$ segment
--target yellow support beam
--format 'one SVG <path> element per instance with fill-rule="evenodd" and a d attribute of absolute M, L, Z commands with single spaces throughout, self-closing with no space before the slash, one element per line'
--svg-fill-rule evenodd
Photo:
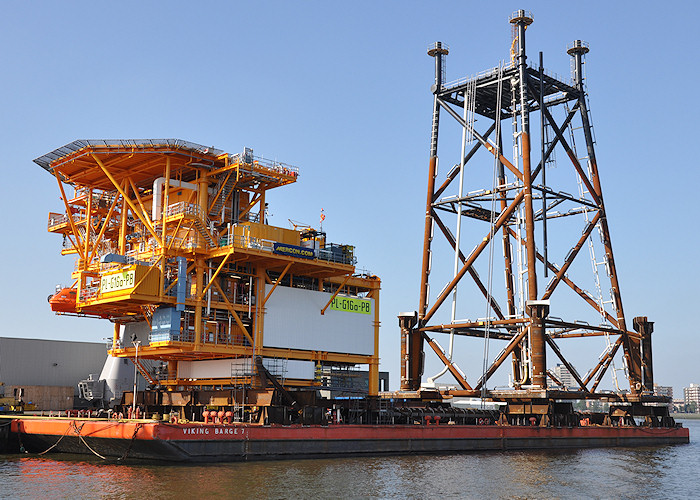
<path fill-rule="evenodd" d="M 275 283 L 272 288 L 265 297 L 262 303 L 263 308 L 264 307 L 270 297 L 279 284 L 285 276 L 288 271 L 290 268 L 293 262 L 289 262 L 286 266 L 283 271 L 277 279 Z M 267 279 L 267 274 L 266 277 Z"/>
<path fill-rule="evenodd" d="M 131 209 L 134 214 L 138 217 L 157 242 L 159 246 L 163 247 L 161 238 L 157 235 L 148 222 L 143 217 L 138 208 L 134 204 L 128 196 L 125 191 L 116 181 L 112 175 L 96 155 L 91 154 L 92 157 L 113 185 L 119 192 Z"/>
<path fill-rule="evenodd" d="M 81 240 L 73 219 L 73 215 L 70 207 L 68 204 L 68 199 L 65 193 L 58 169 L 54 169 L 54 174 L 57 180 L 61 194 L 61 198 L 64 203 L 66 210 L 67 217 L 71 227 L 71 229 L 75 239 L 74 246 L 81 258 L 81 259 L 85 259 L 85 257 L 81 250 Z"/>
<path fill-rule="evenodd" d="M 321 313 L 321 315 L 324 315 L 326 310 L 331 304 L 345 285 L 351 276 L 352 275 L 348 274 L 331 297 L 326 305 L 322 308 Z"/>
<path fill-rule="evenodd" d="M 204 296 L 211 286 L 214 280 L 216 279 L 226 263 L 230 256 L 233 255 L 234 251 L 232 248 L 225 256 L 215 272 L 210 279 L 208 284 L 207 284 L 199 295 L 198 300 L 202 300 Z"/>
<path fill-rule="evenodd" d="M 115 196 L 113 201 L 106 216 L 99 233 L 96 238 L 92 246 L 92 249 L 88 260 L 92 260 L 94 257 L 98 246 L 101 241 L 108 226 L 118 201 L 120 198 L 119 196 Z"/>

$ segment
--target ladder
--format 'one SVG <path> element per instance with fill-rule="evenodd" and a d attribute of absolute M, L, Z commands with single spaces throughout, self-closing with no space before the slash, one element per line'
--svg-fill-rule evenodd
<path fill-rule="evenodd" d="M 607 322 L 605 307 L 609 304 L 616 313 L 616 308 L 617 310 L 611 289 L 609 300 L 604 300 L 599 269 L 602 267 L 604 272 L 608 279 L 612 278 L 606 253 L 601 261 L 597 259 L 594 242 L 591 234 L 587 239 L 588 248 L 591 262 L 596 293 L 594 298 L 598 305 L 599 312 L 601 316 L 601 321 L 603 324 Z M 586 165 L 586 172 L 590 178 L 592 175 L 590 156 L 585 156 L 579 157 L 576 148 L 574 131 L 583 127 L 569 127 L 569 132 L 570 146 L 574 155 L 578 160 L 580 165 Z M 580 177 L 581 176 L 577 176 L 579 194 L 582 199 L 591 194 L 585 187 Z M 612 376 L 615 387 L 618 392 L 620 390 L 617 372 L 626 368 L 617 369 L 613 360 L 612 362 Z M 609 335 L 606 331 L 605 336 L 606 344 L 603 355 L 607 354 L 612 348 L 612 343 Z M 603 241 L 603 235 L 600 224 L 596 224 L 596 229 L 601 242 Z M 586 223 L 590 222 L 589 212 L 584 210 L 584 216 Z M 567 114 L 570 111 L 568 105 L 565 105 Z"/>

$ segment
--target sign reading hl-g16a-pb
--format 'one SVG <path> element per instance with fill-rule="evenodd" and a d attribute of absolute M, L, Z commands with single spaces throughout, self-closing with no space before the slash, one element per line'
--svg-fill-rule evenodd
<path fill-rule="evenodd" d="M 135 287 L 135 270 L 126 271 L 108 274 L 101 277 L 101 293 L 105 293 L 128 289 Z"/>
<path fill-rule="evenodd" d="M 273 246 L 273 253 L 283 255 L 294 257 L 309 259 L 314 259 L 315 257 L 314 250 L 312 249 L 299 246 L 275 242 Z"/>
<path fill-rule="evenodd" d="M 365 314 L 371 314 L 371 301 L 369 300 L 347 297 L 335 297 L 331 303 L 330 308 L 332 310 L 351 312 Z"/>

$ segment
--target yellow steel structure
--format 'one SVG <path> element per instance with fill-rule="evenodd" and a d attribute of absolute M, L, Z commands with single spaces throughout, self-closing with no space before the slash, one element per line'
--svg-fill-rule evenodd
<path fill-rule="evenodd" d="M 242 154 L 232 154 L 181 140 L 163 139 L 155 140 L 79 140 L 34 160 L 56 178 L 65 212 L 49 214 L 48 232 L 64 235 L 62 253 L 76 256 L 68 303 L 53 310 L 109 319 L 115 324 L 111 355 L 135 359 L 135 347 L 119 335 L 124 324 L 147 321 L 149 328 L 159 307 L 179 310 L 179 335 L 161 338 L 152 335 L 148 344 L 138 347 L 138 358 L 168 361 L 167 379 L 158 382 L 165 387 L 230 384 L 232 379 L 189 380 L 178 377 L 178 361 L 263 357 L 310 361 L 327 364 L 360 364 L 369 366 L 369 393 L 378 394 L 379 277 L 356 274 L 351 246 L 327 244 L 323 233 L 285 229 L 266 224 L 266 191 L 298 181 L 297 167 L 258 158 L 248 148 Z M 373 299 L 374 349 L 372 355 L 264 347 L 265 303 L 282 285 Z M 308 385 L 314 382 L 287 380 L 286 385 Z M 278 251 L 279 245 L 286 245 L 287 252 Z"/>

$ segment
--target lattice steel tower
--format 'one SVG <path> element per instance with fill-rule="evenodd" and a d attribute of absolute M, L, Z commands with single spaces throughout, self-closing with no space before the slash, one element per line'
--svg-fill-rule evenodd
<path fill-rule="evenodd" d="M 399 315 L 402 337 L 401 390 L 414 391 L 422 387 L 424 344 L 429 344 L 446 368 L 430 379 L 431 383 L 448 370 L 462 389 L 453 393 L 484 395 L 487 381 L 509 356 L 512 362 L 511 389 L 540 395 L 555 394 L 572 399 L 593 394 L 622 346 L 622 367 L 611 372 L 617 385 L 616 372 L 625 369 L 632 395 L 653 392 L 651 361 L 651 333 L 654 326 L 643 317 L 635 318 L 630 331 L 624 313 L 596 157 L 583 68 L 589 45 L 577 39 L 568 49 L 572 66 L 572 78 L 569 82 L 544 70 L 541 51 L 538 68 L 527 65 L 526 30 L 533 21 L 532 15 L 520 9 L 510 17 L 513 34 L 509 60 L 488 71 L 450 83 L 444 81 L 444 61 L 450 50 L 438 41 L 427 52 L 435 61 L 435 77 L 422 265 L 418 312 Z M 486 357 L 477 382 L 471 384 L 457 363 L 458 351 L 454 349 L 455 336 L 477 337 L 505 342 L 505 346 L 493 360 Z M 571 337 L 599 337 L 603 353 L 581 375 L 556 342 Z M 440 144 L 442 158 L 452 155 L 458 160 L 441 181 L 438 172 L 440 115 L 444 112 L 461 133 L 461 143 L 451 149 Z M 552 372 L 547 370 L 548 351 L 564 364 L 579 386 L 566 392 Z M 433 337 L 438 333 L 449 334 L 449 350 L 443 349 Z M 430 294 L 430 283 L 444 286 L 436 296 Z M 511 134 L 512 156 L 503 145 Z M 548 315 L 554 313 L 569 316 L 565 320 Z M 480 319 L 457 319 L 463 315 Z"/>

